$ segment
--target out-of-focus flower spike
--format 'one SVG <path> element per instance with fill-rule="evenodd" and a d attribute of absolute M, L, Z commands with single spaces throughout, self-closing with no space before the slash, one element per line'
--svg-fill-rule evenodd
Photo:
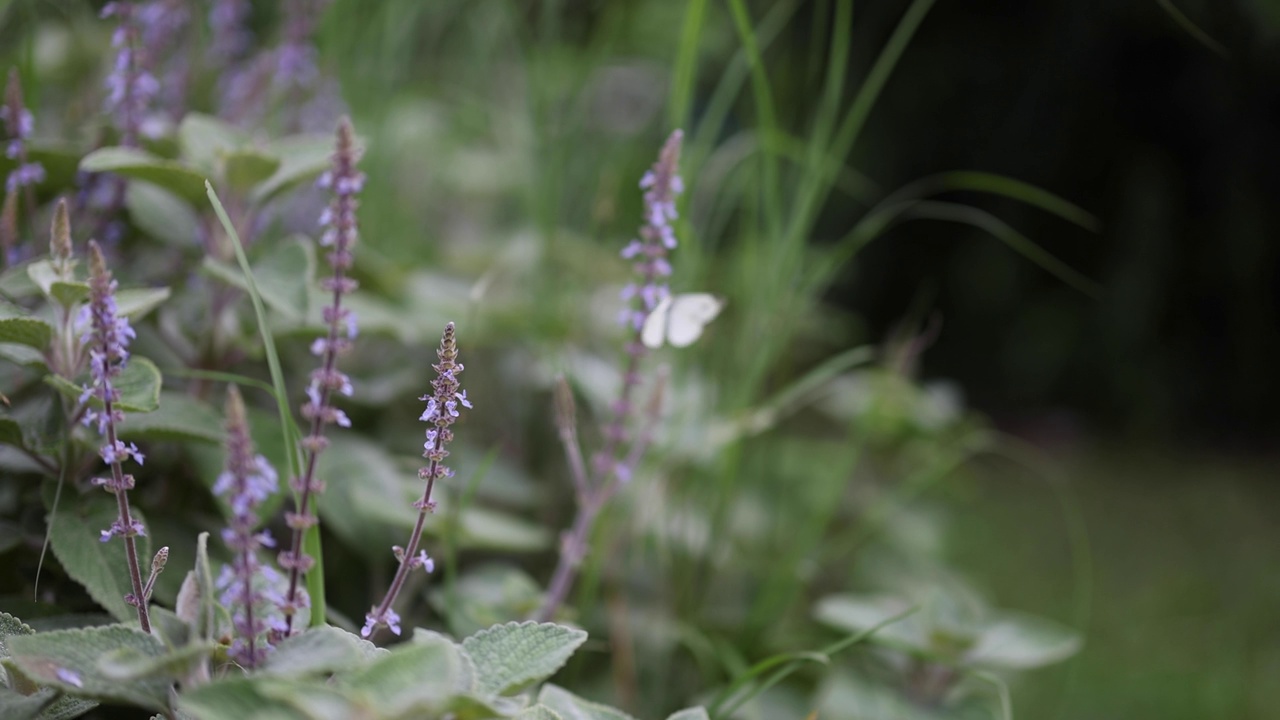
<path fill-rule="evenodd" d="M 357 282 L 347 275 L 353 264 L 353 249 L 358 239 L 356 212 L 359 205 L 357 195 L 363 186 L 365 176 L 356 168 L 361 155 L 350 120 L 342 117 L 337 129 L 335 147 L 330 169 L 323 176 L 334 196 L 322 216 L 324 227 L 321 245 L 328 247 L 327 259 L 334 273 L 322 282 L 322 287 L 331 294 L 331 302 L 323 309 L 322 316 L 327 326 L 327 333 L 313 342 L 310 350 L 320 358 L 320 367 L 312 372 L 301 411 L 310 424 L 310 433 L 301 443 L 306 454 L 304 475 L 293 482 L 299 498 L 296 510 L 285 517 L 294 531 L 290 548 L 280 554 L 280 566 L 289 570 L 289 588 L 285 595 L 286 627 L 292 632 L 292 611 L 305 605 L 299 581 L 313 561 L 302 552 L 303 530 L 318 522 L 311 510 L 311 497 L 324 485 L 315 478 L 316 457 L 328 446 L 324 430 L 332 423 L 347 428 L 352 424 L 346 413 L 331 404 L 334 392 L 349 397 L 354 391 L 349 377 L 337 368 L 338 357 L 350 350 L 356 332 L 354 315 L 343 304 L 343 298 L 357 288 Z"/>

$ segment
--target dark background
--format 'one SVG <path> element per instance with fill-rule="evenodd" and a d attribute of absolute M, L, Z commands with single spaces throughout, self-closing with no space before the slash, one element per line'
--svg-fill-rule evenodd
<path fill-rule="evenodd" d="M 943 332 L 922 363 L 924 376 L 962 377 L 972 402 L 1011 429 L 1051 442 L 1084 432 L 1117 440 L 1187 443 L 1205 449 L 1265 450 L 1275 448 L 1277 388 L 1272 376 L 1278 356 L 1275 198 L 1280 197 L 1280 94 L 1276 10 L 1269 2 L 1180 2 L 1186 12 L 1226 53 L 1202 44 L 1155 0 L 1120 2 L 981 1 L 936 3 L 888 84 L 852 162 L 890 189 L 938 170 L 969 169 L 1003 173 L 1058 194 L 1098 216 L 1102 230 L 1096 235 L 1020 203 L 975 194 L 956 198 L 992 211 L 1105 288 L 1098 300 L 1077 292 L 981 233 L 925 220 L 901 225 L 867 247 L 832 295 L 868 318 L 874 336 L 881 336 L 906 313 L 924 286 L 943 317 Z M 858 83 L 902 12 L 901 2 L 858 5 L 850 83 Z M 838 234 L 864 210 L 852 203 L 832 203 L 819 227 Z M 814 14 L 829 12 L 823 3 L 810 3 L 785 47 L 805 49 Z"/>

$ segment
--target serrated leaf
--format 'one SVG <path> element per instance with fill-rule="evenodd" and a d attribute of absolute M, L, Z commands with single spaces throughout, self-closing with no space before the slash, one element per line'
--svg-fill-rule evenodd
<path fill-rule="evenodd" d="M 548 684 L 541 689 L 537 702 L 546 706 L 557 713 L 565 720 L 634 720 L 634 718 L 621 711 L 611 707 L 585 700 L 556 685 Z"/>
<path fill-rule="evenodd" d="M 259 292 L 265 304 L 294 322 L 302 322 L 306 317 L 309 309 L 310 287 L 314 281 L 316 269 L 315 254 L 309 240 L 300 236 L 296 236 L 280 243 L 252 265 Z M 206 258 L 202 266 L 203 271 L 231 285 L 247 292 L 248 283 L 240 269 L 236 266 Z"/>
<path fill-rule="evenodd" d="M 443 711 L 458 697 L 466 695 L 474 688 L 475 669 L 467 655 L 455 644 L 440 636 L 415 636 L 414 642 L 401 644 L 387 654 L 346 677 L 343 685 L 366 695 L 384 715 L 397 715 L 409 709 Z"/>
<path fill-rule="evenodd" d="M 154 440 L 196 441 L 214 444 L 220 444 L 225 436 L 222 418 L 212 406 L 184 393 L 161 391 L 158 406 L 153 412 L 128 414 L 117 430 L 121 438 L 127 440 L 145 439 Z"/>
<path fill-rule="evenodd" d="M 211 175 L 215 172 L 220 155 L 242 146 L 248 140 L 243 132 L 226 122 L 215 117 L 199 113 L 188 113 L 183 118 L 178 129 L 178 137 L 180 154 L 184 161 Z"/>
<path fill-rule="evenodd" d="M 180 162 L 159 157 L 135 148 L 117 147 L 105 147 L 90 153 L 80 162 L 80 169 L 89 172 L 112 172 L 125 177 L 143 180 L 159 186 L 192 203 L 199 203 L 205 196 L 204 184 L 205 180 L 204 174 Z"/>
<path fill-rule="evenodd" d="M 0 342 L 17 343 L 41 350 L 47 347 L 54 331 L 53 327 L 49 323 L 29 315 L 21 308 L 6 302 L 0 301 Z"/>
<path fill-rule="evenodd" d="M 98 661 L 100 657 L 125 649 L 143 656 L 159 657 L 164 654 L 164 647 L 152 636 L 122 625 L 64 630 L 9 638 L 11 659 L 30 680 L 69 693 L 102 701 L 122 702 L 159 710 L 167 709 L 171 679 L 145 679 L 124 683 L 103 674 Z"/>
<path fill-rule="evenodd" d="M 133 592 L 122 541 L 115 539 L 104 543 L 100 541 L 100 531 L 107 529 L 117 517 L 118 510 L 113 496 L 103 490 L 95 490 L 79 498 L 63 496 L 51 520 L 50 537 L 51 548 L 66 572 L 86 589 L 92 598 L 122 622 L 137 621 L 137 609 L 125 603 L 124 596 Z M 149 538 L 139 535 L 135 540 L 141 562 L 146 563 L 151 559 Z M 146 522 L 137 508 L 132 508 L 133 518 Z M 46 492 L 46 508 L 51 504 L 52 492 Z"/>
<path fill-rule="evenodd" d="M 147 413 L 158 409 L 162 380 L 161 373 L 154 363 L 144 357 L 134 356 L 128 362 L 112 385 L 120 391 L 120 400 L 114 405 L 127 413 Z M 58 376 L 51 375 L 45 377 L 45 382 L 51 385 L 68 398 L 78 400 L 83 392 L 83 387 Z M 95 395 L 89 401 L 92 407 L 101 408 L 101 400 Z"/>
<path fill-rule="evenodd" d="M 700 706 L 680 710 L 670 715 L 666 720 L 710 720 L 707 710 Z"/>
<path fill-rule="evenodd" d="M 6 644 L 6 639 L 11 636 L 35 634 L 35 630 L 18 618 L 6 612 L 0 611 L 0 659 L 10 656 Z"/>
<path fill-rule="evenodd" d="M 587 637 L 586 631 L 550 623 L 512 622 L 483 630 L 463 640 L 462 645 L 475 663 L 478 674 L 478 690 L 485 694 L 506 694 L 550 677 L 562 667 Z"/>
<path fill-rule="evenodd" d="M 158 288 L 139 288 L 118 290 L 116 294 L 117 313 L 136 321 L 160 305 L 171 296 L 171 290 L 165 286 Z"/>
<path fill-rule="evenodd" d="M 333 136 L 326 134 L 310 134 L 286 137 L 266 144 L 264 150 L 271 155 L 280 159 L 280 166 L 273 175 L 254 189 L 250 199 L 256 204 L 261 205 L 297 185 L 316 177 L 329 167 L 334 149 Z"/>
<path fill-rule="evenodd" d="M 258 672 L 263 674 L 279 676 L 295 676 L 353 670 L 363 665 L 369 658 L 388 652 L 377 648 L 367 641 L 351 633 L 329 626 L 320 626 L 291 637 L 279 643 Z"/>
<path fill-rule="evenodd" d="M 199 217 L 190 204 L 175 194 L 155 184 L 139 180 L 128 184 L 125 203 L 132 223 L 148 236 L 179 248 L 198 248 L 200 239 Z"/>
<path fill-rule="evenodd" d="M 513 720 L 564 720 L 563 716 L 545 705 L 539 704 L 524 709 L 519 714 L 515 715 Z"/>
<path fill-rule="evenodd" d="M 222 177 L 227 186 L 237 193 L 244 193 L 273 176 L 281 166 L 280 159 L 262 151 L 249 148 L 243 148 L 226 153 L 223 158 Z"/>

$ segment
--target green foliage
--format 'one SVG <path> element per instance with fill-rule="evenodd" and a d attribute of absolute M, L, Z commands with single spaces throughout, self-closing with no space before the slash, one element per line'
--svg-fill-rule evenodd
<path fill-rule="evenodd" d="M 479 632 L 465 639 L 461 644 L 476 665 L 479 691 L 486 695 L 511 693 L 529 684 L 542 681 L 554 674 L 586 639 L 587 634 L 583 631 L 548 623 L 542 624 L 527 622 L 498 625 Z"/>
<path fill-rule="evenodd" d="M 29 635 L 15 635 L 8 638 L 10 657 L 4 663 L 33 681 L 60 691 L 100 701 L 126 703 L 157 710 L 166 710 L 172 677 L 157 672 L 166 652 L 158 640 L 135 629 L 114 625 L 101 627 L 54 631 Z M 122 683 L 115 664 L 125 657 L 132 667 L 149 671 Z M 158 662 L 153 664 L 141 662 L 144 658 Z"/>
<path fill-rule="evenodd" d="M 28 346 L 38 350 L 43 350 L 48 344 L 53 334 L 53 327 L 46 322 L 31 316 L 19 308 L 6 302 L 0 301 L 0 342 L 15 343 Z"/>
<path fill-rule="evenodd" d="M 160 369 L 146 357 L 133 356 L 113 382 L 113 388 L 119 391 L 121 397 L 113 405 L 127 413 L 148 413 L 157 410 L 160 405 L 160 397 L 163 378 Z M 48 375 L 44 380 L 69 400 L 78 400 L 83 392 L 83 386 L 57 375 Z M 102 402 L 100 397 L 93 395 L 87 400 L 92 407 L 101 408 Z"/>
<path fill-rule="evenodd" d="M 46 493 L 49 518 L 51 548 L 66 572 L 87 591 L 95 601 L 121 622 L 137 621 L 137 610 L 124 601 L 124 596 L 133 590 L 124 558 L 125 552 L 119 540 L 100 542 L 100 532 L 108 528 L 118 515 L 115 497 L 98 488 L 78 497 L 63 497 L 55 510 L 52 506 L 52 490 Z M 142 536 L 136 538 L 140 557 L 149 560 L 151 556 L 149 538 Z M 146 523 L 140 510 L 135 509 L 132 515 Z"/>

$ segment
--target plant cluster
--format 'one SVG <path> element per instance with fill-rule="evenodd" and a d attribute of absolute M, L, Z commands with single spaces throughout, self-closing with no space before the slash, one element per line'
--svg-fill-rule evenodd
<path fill-rule="evenodd" d="M 755 406 L 681 426 L 706 377 L 655 362 L 662 346 L 694 343 L 724 303 L 708 293 L 672 294 L 685 223 L 679 215 L 685 133 L 671 132 L 639 184 L 642 220 L 636 237 L 608 262 L 633 273 L 620 289 L 622 340 L 613 327 L 603 390 L 573 358 L 534 384 L 553 417 L 575 512 L 551 557 L 545 592 L 521 568 L 478 562 L 464 575 L 462 550 L 481 556 L 545 550 L 547 533 L 501 505 L 472 504 L 508 459 L 450 461 L 451 453 L 484 455 L 463 429 L 499 403 L 493 356 L 467 357 L 479 412 L 461 383 L 468 322 L 460 318 L 421 329 L 424 312 L 361 287 L 384 257 L 362 261 L 363 142 L 321 66 L 313 38 L 325 0 L 281 3 L 274 33 L 244 0 L 215 0 L 203 18 L 183 1 L 108 2 L 98 19 L 113 59 L 97 93 L 102 106 L 92 147 L 42 141 L 17 69 L 10 73 L 0 117 L 4 133 L 0 353 L 5 409 L 0 419 L 4 488 L 19 497 L 27 553 L 40 559 L 19 569 L 24 595 L 0 595 L 0 708 L 14 718 L 67 718 L 121 704 L 171 718 L 626 718 L 627 714 L 548 683 L 596 628 L 627 625 L 625 601 L 593 602 L 603 583 L 612 597 L 662 593 L 607 569 L 614 521 L 626 516 L 678 549 L 669 575 L 679 587 L 676 614 L 696 618 L 726 590 L 711 583 L 730 547 L 773 547 L 776 555 L 736 578 L 760 603 L 733 621 L 752 634 L 785 630 L 801 564 L 843 523 L 840 496 L 852 471 L 844 438 L 812 447 L 838 479 L 798 490 L 793 499 L 813 521 L 799 530 L 749 518 L 771 502 L 760 486 L 708 502 L 670 489 L 672 468 L 718 466 L 721 479 L 757 462 L 784 477 L 786 452 L 748 455 L 752 445 L 803 408 L 820 404 L 888 474 L 930 479 L 972 456 L 988 437 L 983 428 L 914 383 L 910 366 L 921 347 L 908 327 L 882 366 L 853 372 L 871 357 L 863 348 L 839 356 Z M 849 677 L 818 704 L 851 687 L 891 712 L 966 712 L 989 705 L 977 683 L 1004 687 L 997 673 L 1037 667 L 1072 655 L 1079 639 L 1056 624 L 987 609 L 958 580 L 947 594 L 901 586 L 897 595 L 858 595 L 830 589 L 813 604 L 812 617 L 844 638 L 804 656 L 794 650 L 826 632 L 809 630 L 783 643 L 744 636 L 741 654 L 706 673 L 715 680 L 664 704 L 672 720 L 729 716 L 815 658 L 827 662 L 854 643 L 876 643 L 878 663 L 907 677 L 902 691 Z M 432 373 L 420 416 L 423 465 L 410 480 L 392 452 L 408 424 L 394 413 L 411 383 L 419 390 Z M 882 528 L 883 517 L 859 507 L 861 536 L 834 532 L 825 552 L 842 559 Z M 667 617 L 654 634 L 681 638 L 701 666 L 713 641 Z M 734 376 L 743 392 L 761 389 L 773 347 L 760 349 Z M 781 332 L 778 309 L 763 312 L 755 300 L 731 296 L 756 331 Z M 804 259 L 779 253 L 766 272 L 805 276 Z M 644 512 L 644 503 L 671 509 L 686 502 L 706 513 Z M 383 351 L 412 366 L 397 375 L 378 362 Z M 450 307 L 460 293 L 446 289 L 438 304 Z M 447 633 L 425 627 L 433 612 Z"/>

